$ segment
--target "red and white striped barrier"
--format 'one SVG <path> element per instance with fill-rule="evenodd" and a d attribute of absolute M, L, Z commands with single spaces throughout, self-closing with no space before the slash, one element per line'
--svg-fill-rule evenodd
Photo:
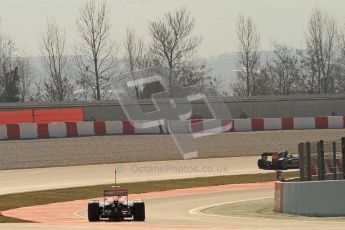
<path fill-rule="evenodd" d="M 249 131 L 253 131 L 276 130 L 292 130 L 315 129 L 336 129 L 345 128 L 345 116 L 326 116 L 324 117 L 307 117 L 285 118 L 259 118 L 237 119 L 234 120 L 234 132 Z"/>
<path fill-rule="evenodd" d="M 122 134 L 160 134 L 161 132 L 159 127 L 155 127 L 146 129 L 139 129 L 134 127 L 134 122 L 128 121 L 108 121 L 100 122 L 87 121 L 83 122 L 57 122 L 45 124 L 30 123 L 10 124 L 4 125 L 0 125 L 0 140 L 15 139 L 26 139 L 49 138 L 63 138 L 68 137 L 91 136 L 111 135 Z"/>
<path fill-rule="evenodd" d="M 0 140 L 15 139 L 59 138 L 69 137 L 90 136 L 111 135 L 122 134 L 126 135 L 133 134 L 165 134 L 172 132 L 177 134 L 196 133 L 212 133 L 221 131 L 228 132 L 260 131 L 271 130 L 289 130 L 312 129 L 336 129 L 345 128 L 345 116 L 328 116 L 324 117 L 310 117 L 288 118 L 254 118 L 227 120 L 214 120 L 211 124 L 210 120 L 194 119 L 186 121 L 168 121 L 165 126 L 147 128 L 143 129 L 138 127 L 139 121 L 96 121 L 74 122 L 57 122 L 45 124 L 35 123 L 27 123 L 0 125 Z M 219 127 L 228 128 L 223 130 L 214 128 L 215 125 Z"/>

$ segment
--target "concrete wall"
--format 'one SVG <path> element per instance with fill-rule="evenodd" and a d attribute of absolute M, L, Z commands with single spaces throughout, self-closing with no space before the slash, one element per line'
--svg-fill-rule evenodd
<path fill-rule="evenodd" d="M 264 118 L 295 117 L 303 117 L 330 116 L 334 113 L 341 116 L 345 114 L 345 95 L 304 95 L 302 96 L 282 96 L 250 97 L 239 98 L 229 97 L 224 97 L 223 99 L 232 115 L 233 118 L 239 118 L 241 111 L 245 111 L 249 117 Z M 126 117 L 117 101 L 100 101 L 96 102 L 65 102 L 43 103 L 6 103 L 0 104 L 0 111 L 7 110 L 38 108 L 64 108 L 83 107 L 85 120 L 109 121 L 114 120 L 125 120 Z M 209 110 L 203 101 L 197 101 L 192 103 L 193 116 L 200 116 L 205 119 L 212 118 Z M 151 100 L 140 100 L 139 104 L 144 112 L 155 110 Z M 220 102 L 213 98 L 209 98 L 210 104 Z M 174 99 L 177 104 L 182 103 L 182 99 Z M 219 117 L 222 119 L 230 119 L 227 117 Z M 160 99 L 167 101 L 167 99 Z"/>
<path fill-rule="evenodd" d="M 275 201 L 275 210 L 279 212 L 302 215 L 313 216 L 345 216 L 345 197 L 344 193 L 345 189 L 345 180 L 338 180 L 336 181 L 321 181 L 299 182 L 276 182 Z"/>
<path fill-rule="evenodd" d="M 330 96 L 326 97 L 298 97 L 262 98 L 255 98 L 255 97 L 244 99 L 224 98 L 224 101 L 233 118 L 239 118 L 241 111 L 245 111 L 248 117 L 265 118 L 296 117 L 328 116 L 333 115 L 333 111 L 337 115 L 345 115 L 345 96 L 340 97 Z M 94 104 L 84 107 L 84 115 L 86 119 L 106 120 L 113 119 L 118 120 L 127 118 L 126 117 L 121 108 L 116 102 L 112 105 L 106 105 Z M 192 102 L 192 110 L 193 116 L 200 116 L 205 119 L 211 119 L 212 116 L 205 103 L 200 101 L 200 102 Z M 141 106 L 144 112 L 155 110 L 150 101 L 141 101 Z M 221 119 L 228 119 L 227 117 L 221 117 Z M 217 101 L 211 101 L 211 103 L 217 103 Z"/>

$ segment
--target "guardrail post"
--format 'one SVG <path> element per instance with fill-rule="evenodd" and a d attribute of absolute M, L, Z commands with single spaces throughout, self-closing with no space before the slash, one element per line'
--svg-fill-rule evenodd
<path fill-rule="evenodd" d="M 321 151 L 320 142 L 317 142 L 317 172 L 318 180 L 322 180 L 321 175 Z"/>
<path fill-rule="evenodd" d="M 311 165 L 311 147 L 310 142 L 306 142 L 306 155 L 307 171 L 307 181 L 311 181 L 312 180 Z"/>
<path fill-rule="evenodd" d="M 304 168 L 305 164 L 305 155 L 304 146 L 305 144 L 303 143 L 299 143 L 298 146 L 299 162 L 300 179 L 300 181 L 305 181 L 306 177 L 305 179 L 305 169 L 304 171 L 305 167 Z"/>
<path fill-rule="evenodd" d="M 320 163 L 321 169 L 321 179 L 324 180 L 325 180 L 325 167 L 324 152 L 324 141 L 322 140 L 320 140 L 320 157 L 321 163 L 320 161 L 321 165 Z"/>
<path fill-rule="evenodd" d="M 337 173 L 336 158 L 336 142 L 333 142 L 333 179 L 336 180 L 337 180 Z"/>
<path fill-rule="evenodd" d="M 323 140 L 320 140 L 317 144 L 318 161 L 318 180 L 324 180 L 324 174 L 325 170 L 324 163 L 324 144 Z"/>
<path fill-rule="evenodd" d="M 341 141 L 342 145 L 342 165 L 343 179 L 345 179 L 345 137 L 342 137 Z"/>

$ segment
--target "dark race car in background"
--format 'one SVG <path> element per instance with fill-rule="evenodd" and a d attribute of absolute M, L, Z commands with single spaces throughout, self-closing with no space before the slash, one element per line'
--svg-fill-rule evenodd
<path fill-rule="evenodd" d="M 299 169 L 299 159 L 295 156 L 290 154 L 286 151 L 284 152 L 279 152 L 281 153 L 275 152 L 265 152 L 261 155 L 261 159 L 259 159 L 257 163 L 259 168 L 261 169 L 268 170 L 282 170 L 295 169 Z"/>

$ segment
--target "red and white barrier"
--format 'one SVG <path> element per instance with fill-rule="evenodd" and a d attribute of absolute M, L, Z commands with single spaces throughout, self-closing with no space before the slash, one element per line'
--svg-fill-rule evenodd
<path fill-rule="evenodd" d="M 141 121 L 101 121 L 69 122 L 57 122 L 45 124 L 35 123 L 27 123 L 0 125 L 0 140 L 15 139 L 57 138 L 88 136 L 111 135 L 122 134 L 126 135 L 135 134 L 166 134 L 169 132 L 173 132 L 177 134 L 196 133 L 211 133 L 223 131 L 230 132 L 258 131 L 273 130 L 289 130 L 312 129 L 334 129 L 345 128 L 345 117 L 341 116 L 327 116 L 325 117 L 310 117 L 288 118 L 254 118 L 227 120 L 213 120 L 212 124 L 209 120 L 196 119 L 184 121 L 170 121 L 166 122 L 165 126 L 160 127 L 140 128 Z M 219 127 L 213 127 L 216 123 Z M 222 131 L 221 127 L 225 127 Z"/>
<path fill-rule="evenodd" d="M 97 125 L 98 129 L 98 132 L 95 132 L 99 135 L 101 135 L 110 134 L 108 135 L 122 134 L 123 127 L 122 122 L 114 121 L 107 121 L 105 122 L 95 122 L 99 125 Z M 95 129 L 96 131 L 96 128 Z"/>
<path fill-rule="evenodd" d="M 323 117 L 308 117 L 286 118 L 261 118 L 239 119 L 234 119 L 234 131 L 253 131 L 276 130 L 292 130 L 315 129 L 334 129 L 345 128 L 345 117 L 341 116 L 327 116 Z"/>
<path fill-rule="evenodd" d="M 5 125 L 0 125 L 0 140 L 3 140 L 8 139 L 7 132 L 7 126 Z"/>
<path fill-rule="evenodd" d="M 38 138 L 37 125 L 36 123 L 21 123 L 23 124 L 19 124 L 20 136 L 21 139 L 33 139 Z"/>

